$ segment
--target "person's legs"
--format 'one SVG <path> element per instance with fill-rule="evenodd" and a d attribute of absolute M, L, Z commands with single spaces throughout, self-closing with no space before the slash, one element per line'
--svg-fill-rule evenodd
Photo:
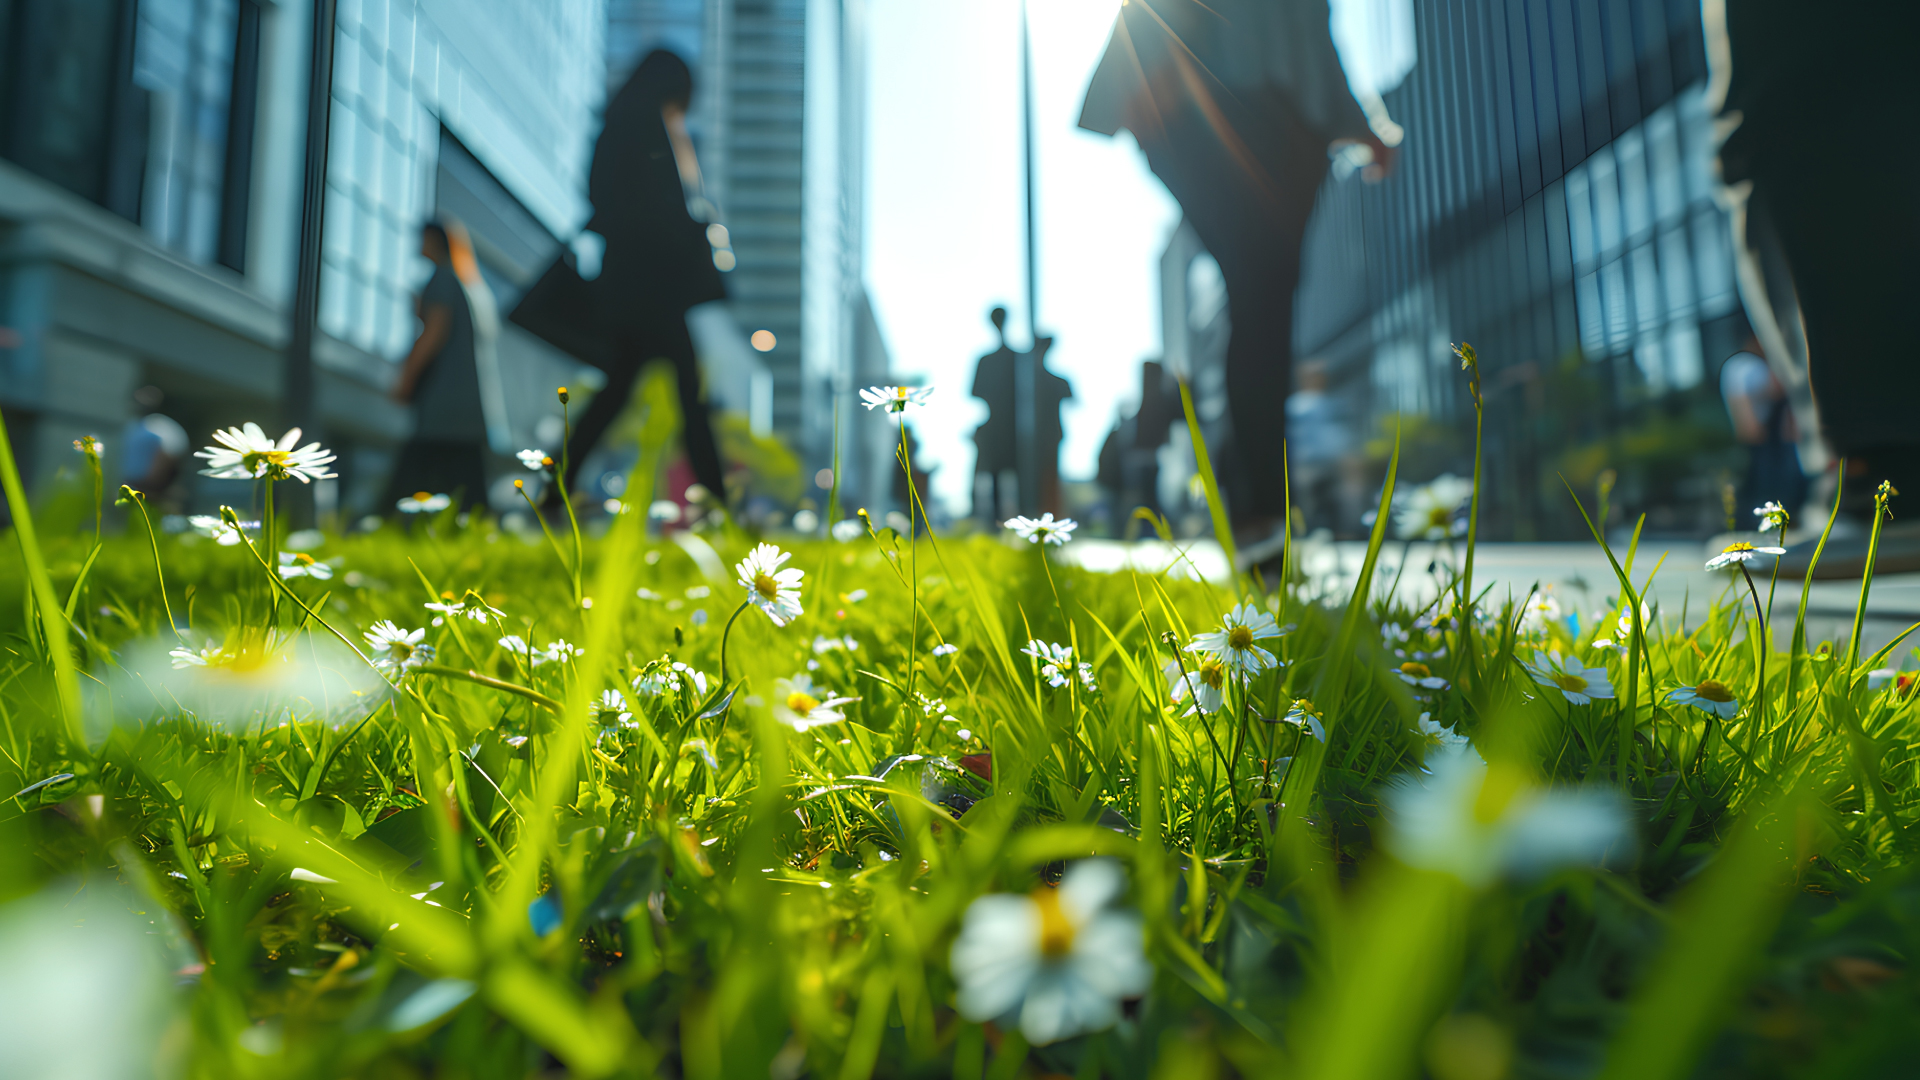
<path fill-rule="evenodd" d="M 684 315 L 670 317 L 662 316 L 652 328 L 654 332 L 652 355 L 664 356 L 674 364 L 682 419 L 682 439 L 691 466 L 697 480 L 724 504 L 729 502 L 722 465 L 712 427 L 708 407 L 701 395 L 701 376 L 694 348 Z"/>
<path fill-rule="evenodd" d="M 627 404 L 643 360 L 634 354 L 623 352 L 618 363 L 604 371 L 608 381 L 595 395 L 574 425 L 566 446 L 567 467 L 562 486 L 564 491 L 571 491 L 583 460 L 596 446 L 614 420 Z"/>
<path fill-rule="evenodd" d="M 1231 153 L 1212 124 L 1197 109 L 1169 120 L 1164 138 L 1141 143 L 1153 170 L 1161 178 L 1220 267 L 1226 287 L 1231 331 L 1226 360 L 1228 408 L 1233 427 L 1238 481 L 1231 511 L 1235 521 L 1259 528 L 1285 519 L 1282 450 L 1286 431 L 1284 404 L 1290 389 L 1294 291 L 1298 283 L 1300 251 L 1318 187 L 1327 170 L 1324 139 L 1302 122 L 1282 94 L 1249 94 L 1223 108 L 1245 153 Z"/>

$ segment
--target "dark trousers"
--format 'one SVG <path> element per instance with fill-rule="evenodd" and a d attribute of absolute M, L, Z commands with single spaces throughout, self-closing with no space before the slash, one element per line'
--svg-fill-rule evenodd
<path fill-rule="evenodd" d="M 393 513 L 399 500 L 418 493 L 451 495 L 461 508 L 487 504 L 487 488 L 485 464 L 486 447 L 481 441 L 416 440 L 403 444 L 395 463 L 381 508 L 383 513 Z"/>
<path fill-rule="evenodd" d="M 728 498 L 721 463 L 705 402 L 701 400 L 700 372 L 684 313 L 659 312 L 619 327 L 614 333 L 617 360 L 602 368 L 608 379 L 576 423 L 567 447 L 569 468 L 565 487 L 571 492 L 581 462 L 591 452 L 630 399 L 635 382 L 645 364 L 656 359 L 669 361 L 675 370 L 682 421 L 682 440 L 696 479 L 722 501 Z M 663 497 L 676 496 L 680 493 L 663 493 Z"/>
<path fill-rule="evenodd" d="M 1318 188 L 1327 171 L 1326 138 L 1311 129 L 1278 91 L 1217 96 L 1226 135 L 1195 106 L 1170 115 L 1163 131 L 1139 138 L 1150 166 L 1180 204 L 1186 218 L 1219 265 L 1226 285 L 1231 332 L 1225 370 L 1229 414 L 1233 427 L 1235 478 L 1228 498 L 1236 521 L 1284 516 L 1285 506 L 1282 452 L 1285 435 L 1285 400 L 1290 391 L 1294 295 L 1299 277 L 1301 247 Z"/>

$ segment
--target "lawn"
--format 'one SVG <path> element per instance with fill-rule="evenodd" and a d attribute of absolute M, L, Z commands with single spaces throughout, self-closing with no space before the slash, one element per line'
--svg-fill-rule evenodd
<path fill-rule="evenodd" d="M 431 507 L 369 533 L 236 529 L 240 514 L 171 535 L 126 495 L 121 531 L 86 514 L 8 539 L 0 564 L 0 791 L 0 914 L 0 1076 L 1014 1076 L 1617 1077 L 1904 1075 L 1920 1045 L 1909 959 L 1920 946 L 1914 704 L 1887 651 L 1862 656 L 1853 641 L 1755 640 L 1757 606 L 1797 604 L 1803 588 L 1736 562 L 1722 604 L 1685 615 L 1635 604 L 1655 570 L 1616 550 L 1621 582 L 1598 625 L 1541 597 L 1497 605 L 1473 593 L 1470 537 L 1438 564 L 1439 599 L 1415 608 L 1373 567 L 1390 526 L 1456 531 L 1472 488 L 1394 496 L 1390 479 L 1366 568 L 1353 592 L 1328 596 L 1314 581 L 1083 572 L 1052 557 L 1070 534 L 952 538 L 844 528 L 838 540 L 751 536 L 733 526 L 650 536 L 643 496 L 597 537 L 561 522 L 543 536 Z M 646 428 L 632 491 L 643 492 L 669 432 Z M 12 506 L 25 505 L 10 457 L 3 464 Z"/>

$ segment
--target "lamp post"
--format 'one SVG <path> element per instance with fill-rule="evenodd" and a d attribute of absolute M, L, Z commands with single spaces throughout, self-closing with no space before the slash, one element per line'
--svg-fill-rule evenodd
<path fill-rule="evenodd" d="M 289 427 L 299 426 L 310 440 L 320 438 L 313 359 L 321 262 L 329 145 L 336 10 L 336 0 L 312 0 L 312 14 L 306 138 L 300 235 L 288 341 L 284 366 L 282 412 Z M 300 485 L 301 492 L 290 509 L 297 523 L 305 525 L 312 523 L 314 508 L 309 485 Z"/>
<path fill-rule="evenodd" d="M 1037 416 L 1037 396 L 1040 335 L 1037 302 L 1037 255 L 1032 67 L 1026 0 L 1022 0 L 1020 16 L 1025 213 L 1026 302 L 1030 334 L 1030 349 L 1016 355 L 1014 393 L 1019 510 L 1023 514 L 1038 514 L 1040 506 Z"/>

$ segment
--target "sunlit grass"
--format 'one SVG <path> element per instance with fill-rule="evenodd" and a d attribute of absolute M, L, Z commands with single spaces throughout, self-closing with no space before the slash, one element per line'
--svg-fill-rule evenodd
<path fill-rule="evenodd" d="M 115 1038 L 195 1076 L 910 1075 L 1315 1076 L 1866 1075 L 1912 1059 L 1914 915 L 1915 715 L 1908 688 L 1850 642 L 1758 642 L 1746 586 L 1691 622 L 1637 603 L 1655 570 L 1616 550 L 1618 593 L 1600 626 L 1577 627 L 1546 605 L 1474 606 L 1443 559 L 1438 601 L 1411 609 L 1373 574 L 1391 519 L 1392 478 L 1354 599 L 1320 602 L 1316 583 L 1085 573 L 1016 538 L 779 540 L 790 561 L 735 570 L 760 540 L 728 527 L 661 542 L 627 513 L 601 538 L 523 537 L 446 510 L 308 549 L 333 576 L 280 575 L 275 548 L 152 533 L 133 504 L 124 536 L 20 534 L 0 581 L 6 636 L 0 707 L 0 857 L 0 1002 L 39 1000 L 84 985 L 91 1010 L 26 1009 L 0 1027 L 0 1062 Z M 126 955 L 26 949 L 83 916 Z M 632 488 L 637 507 L 671 424 L 654 417 Z M 777 626 L 779 586 L 758 578 L 797 568 L 801 615 Z"/>

